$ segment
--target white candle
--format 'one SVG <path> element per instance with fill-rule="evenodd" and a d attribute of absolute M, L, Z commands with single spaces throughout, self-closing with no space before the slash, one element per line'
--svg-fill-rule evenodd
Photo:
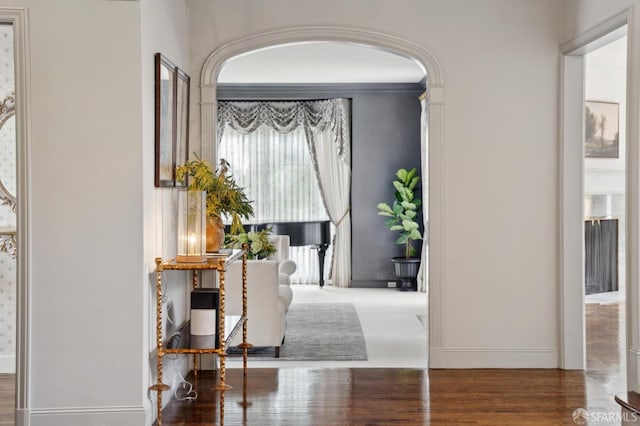
<path fill-rule="evenodd" d="M 196 253 L 196 237 L 195 233 L 191 233 L 188 237 L 187 251 L 187 255 L 197 255 L 200 253 Z"/>

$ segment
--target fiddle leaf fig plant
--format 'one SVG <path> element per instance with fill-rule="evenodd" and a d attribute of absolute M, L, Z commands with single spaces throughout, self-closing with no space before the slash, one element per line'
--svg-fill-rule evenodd
<path fill-rule="evenodd" d="M 392 231 L 401 233 L 396 243 L 405 245 L 405 258 L 410 258 L 415 252 L 413 245 L 413 241 L 422 239 L 419 224 L 416 220 L 418 207 L 421 205 L 421 200 L 415 196 L 415 190 L 420 179 L 416 174 L 416 169 L 414 168 L 408 171 L 402 167 L 396 173 L 397 180 L 392 181 L 395 192 L 395 198 L 392 205 L 383 202 L 378 204 L 378 215 L 389 217 L 385 221 L 385 226 Z"/>

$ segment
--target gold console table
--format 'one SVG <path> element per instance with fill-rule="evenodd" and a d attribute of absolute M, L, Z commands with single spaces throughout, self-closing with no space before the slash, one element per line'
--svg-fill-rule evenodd
<path fill-rule="evenodd" d="M 247 342 L 247 253 L 248 247 L 246 244 L 242 249 L 238 249 L 227 252 L 207 254 L 207 261 L 194 263 L 180 262 L 173 260 L 163 262 L 161 258 L 156 258 L 156 289 L 157 375 L 157 383 L 151 386 L 150 389 L 157 392 L 158 416 L 157 425 L 162 426 L 162 392 L 171 388 L 163 382 L 163 357 L 168 354 L 194 354 L 194 375 L 197 379 L 198 364 L 196 355 L 201 354 L 218 354 L 220 362 L 220 381 L 215 390 L 224 391 L 232 388 L 225 382 L 226 364 L 226 345 L 242 325 L 243 334 L 242 343 L 237 346 L 243 350 L 243 369 L 245 378 L 247 374 L 247 361 L 248 349 L 253 346 Z M 193 288 L 199 288 L 199 271 L 218 271 L 219 308 L 218 348 L 164 348 L 162 332 L 162 278 L 163 272 L 168 270 L 193 271 Z M 242 316 L 225 315 L 225 272 L 228 266 L 240 259 L 242 263 Z"/>

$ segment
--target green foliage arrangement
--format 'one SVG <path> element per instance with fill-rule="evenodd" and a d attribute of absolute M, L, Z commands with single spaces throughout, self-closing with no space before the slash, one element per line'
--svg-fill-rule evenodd
<path fill-rule="evenodd" d="M 395 189 L 395 199 L 391 207 L 386 203 L 379 203 L 377 207 L 379 215 L 389 217 L 385 222 L 385 226 L 392 231 L 400 232 L 400 236 L 395 243 L 405 245 L 405 258 L 410 258 L 415 251 L 412 244 L 414 240 L 421 240 L 422 236 L 419 230 L 419 225 L 416 219 L 418 206 L 421 204 L 421 200 L 415 197 L 415 190 L 420 178 L 416 174 L 416 169 L 414 168 L 409 171 L 405 169 L 401 168 L 396 173 L 397 180 L 392 181 Z"/>
<path fill-rule="evenodd" d="M 248 254 L 248 259 L 263 259 L 276 252 L 276 248 L 269 237 L 271 230 L 269 227 L 260 231 L 235 234 L 229 234 L 225 236 L 225 248 L 241 248 L 243 243 L 248 243 L 250 247 Z"/>
<path fill-rule="evenodd" d="M 178 182 L 183 183 L 188 180 L 188 189 L 201 190 L 206 192 L 207 217 L 228 215 L 232 221 L 230 229 L 233 234 L 242 230 L 241 218 L 248 219 L 254 215 L 254 210 L 244 191 L 244 188 L 238 186 L 229 171 L 229 165 L 224 159 L 220 159 L 220 168 L 214 172 L 208 162 L 197 158 L 176 168 L 176 178 Z"/>

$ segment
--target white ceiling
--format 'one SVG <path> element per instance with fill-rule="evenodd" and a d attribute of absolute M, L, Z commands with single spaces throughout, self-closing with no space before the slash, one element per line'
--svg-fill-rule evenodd
<path fill-rule="evenodd" d="M 228 60 L 222 68 L 218 79 L 218 83 L 270 83 L 274 84 L 291 83 L 418 83 L 425 77 L 425 73 L 420 65 L 412 59 L 377 49 L 349 43 L 327 42 L 313 42 L 282 45 L 254 51 Z"/>

